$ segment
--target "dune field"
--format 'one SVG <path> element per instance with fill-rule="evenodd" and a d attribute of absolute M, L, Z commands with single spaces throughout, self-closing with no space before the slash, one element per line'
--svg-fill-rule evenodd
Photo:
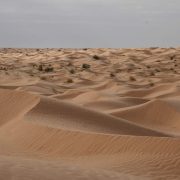
<path fill-rule="evenodd" d="M 62 179 L 77 180 L 175 180 L 180 180 L 180 53 L 180 48 L 158 48 L 154 47 L 146 49 L 0 49 L 0 180 L 58 180 Z"/>

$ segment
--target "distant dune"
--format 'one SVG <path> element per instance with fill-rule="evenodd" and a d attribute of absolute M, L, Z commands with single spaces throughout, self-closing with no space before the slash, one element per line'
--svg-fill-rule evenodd
<path fill-rule="evenodd" d="M 151 48 L 147 49 L 0 49 L 0 180 L 57 180 L 61 179 L 88 180 L 96 179 L 101 180 L 158 180 L 162 179 L 175 180 L 180 180 L 180 105 L 180 48 Z"/>

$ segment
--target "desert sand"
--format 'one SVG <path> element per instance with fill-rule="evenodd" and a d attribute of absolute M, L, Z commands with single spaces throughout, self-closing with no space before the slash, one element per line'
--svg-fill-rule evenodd
<path fill-rule="evenodd" d="M 61 179 L 86 180 L 96 179 L 101 180 L 171 180 L 180 179 L 180 48 L 154 48 L 144 49 L 0 49 L 0 180 L 57 180 Z"/>

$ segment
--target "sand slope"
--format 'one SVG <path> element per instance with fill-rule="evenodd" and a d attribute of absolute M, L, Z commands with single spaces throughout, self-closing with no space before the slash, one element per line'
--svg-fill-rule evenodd
<path fill-rule="evenodd" d="M 84 179 L 108 179 L 139 180 L 180 179 L 180 121 L 180 88 L 179 67 L 180 49 L 169 49 L 151 48 L 149 49 L 86 49 L 82 50 L 66 49 L 0 49 L 0 55 L 1 61 L 0 72 L 0 179 L 15 180 L 40 180 L 73 179 L 77 180 Z M 83 67 L 83 64 L 91 65 Z"/>

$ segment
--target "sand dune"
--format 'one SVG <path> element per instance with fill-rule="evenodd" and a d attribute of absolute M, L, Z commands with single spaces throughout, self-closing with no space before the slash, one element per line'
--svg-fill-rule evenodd
<path fill-rule="evenodd" d="M 140 125 L 138 126 L 134 123 L 129 123 L 128 121 L 118 118 L 96 111 L 92 110 L 66 102 L 54 100 L 51 100 L 47 98 L 42 98 L 39 104 L 29 112 L 25 115 L 25 119 L 30 120 L 28 121 L 44 124 L 47 126 L 63 129 L 78 131 L 83 131 L 99 133 L 124 134 L 131 135 L 141 135 L 162 136 L 168 136 L 168 134 L 152 130 L 144 127 Z"/>
<path fill-rule="evenodd" d="M 179 99 L 180 97 L 176 97 L 177 99 L 170 99 L 170 103 L 168 100 L 158 100 L 160 99 L 150 101 L 150 102 L 130 108 L 125 108 L 121 110 L 114 110 L 116 111 L 109 113 L 111 114 L 131 121 L 134 122 L 138 123 L 142 125 L 143 124 L 148 127 L 150 127 L 158 129 L 162 129 L 162 131 L 169 132 L 173 133 L 178 135 L 180 131 L 180 127 L 179 129 L 180 124 L 179 120 L 180 116 L 180 101 L 176 100 Z"/>
<path fill-rule="evenodd" d="M 0 122 L 0 126 L 1 126 L 11 120 L 13 120 L 22 116 L 32 108 L 39 100 L 39 98 L 30 94 L 22 92 L 6 90 L 2 90 L 1 88 L 0 93 L 0 114 L 0 118 L 1 116 Z"/>
<path fill-rule="evenodd" d="M 0 49 L 0 55 L 1 61 L 0 72 L 0 179 L 15 180 L 34 179 L 52 180 L 61 179 L 99 179 L 148 180 L 171 179 L 176 180 L 180 179 L 180 139 L 180 88 L 179 68 L 180 48 L 172 49 L 150 48 L 148 49 L 39 49 Z"/>

